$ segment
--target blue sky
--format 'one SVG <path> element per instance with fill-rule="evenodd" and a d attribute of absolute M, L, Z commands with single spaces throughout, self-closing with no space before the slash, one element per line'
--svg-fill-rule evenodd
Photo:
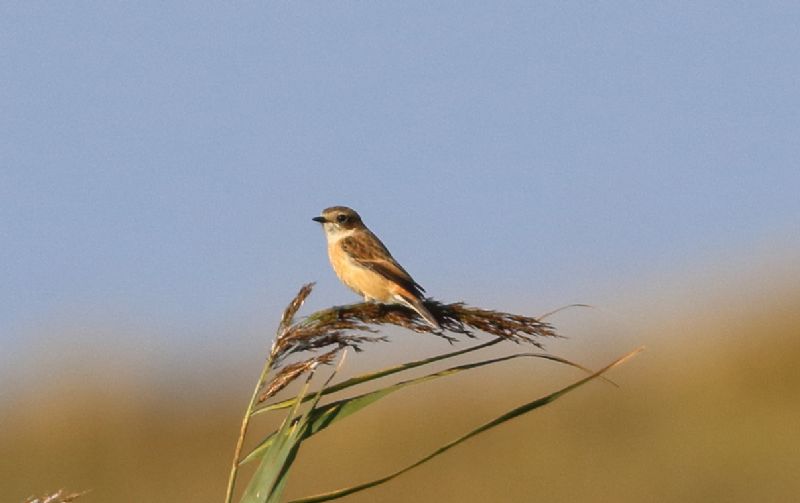
<path fill-rule="evenodd" d="M 614 2 L 423 2 L 93 3 L 5 2 L 0 8 L 0 250 L 0 340 L 6 357 L 25 352 L 33 341 L 59 341 L 85 331 L 103 331 L 112 343 L 191 348 L 220 336 L 234 342 L 239 330 L 269 331 L 283 305 L 303 282 L 319 281 L 312 307 L 354 301 L 329 270 L 321 230 L 309 219 L 326 206 L 342 204 L 354 207 L 433 297 L 501 308 L 512 298 L 529 298 L 534 314 L 571 301 L 602 302 L 602 294 L 644 278 L 761 247 L 797 249 L 800 224 L 800 34 L 800 6 L 792 2 Z"/>

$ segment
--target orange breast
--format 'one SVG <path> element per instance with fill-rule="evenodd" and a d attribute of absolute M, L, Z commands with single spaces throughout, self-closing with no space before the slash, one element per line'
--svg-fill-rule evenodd
<path fill-rule="evenodd" d="M 342 249 L 338 244 L 334 243 L 328 246 L 328 253 L 331 264 L 336 274 L 343 283 L 358 294 L 364 297 L 382 302 L 392 302 L 394 292 L 399 288 L 383 276 L 355 263 Z"/>

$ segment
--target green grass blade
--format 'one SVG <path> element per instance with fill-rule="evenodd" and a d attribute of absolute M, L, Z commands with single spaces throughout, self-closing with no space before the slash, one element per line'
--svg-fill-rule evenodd
<path fill-rule="evenodd" d="M 543 353 L 520 353 L 501 357 L 494 358 L 457 366 L 416 378 L 400 382 L 377 390 L 353 397 L 340 400 L 313 410 L 310 417 L 310 427 L 305 431 L 305 435 L 311 436 L 333 424 L 353 414 L 392 393 L 406 387 L 442 377 L 453 375 L 460 372 L 518 358 L 541 358 L 576 367 L 588 373 L 593 373 L 584 367 L 563 358 Z M 269 436 L 244 457 L 240 464 L 248 463 L 263 456 L 274 440 L 274 434 Z"/>
<path fill-rule="evenodd" d="M 312 420 L 312 428 L 305 433 L 310 436 L 333 423 L 346 417 L 387 395 L 404 387 L 438 377 L 452 374 L 468 368 L 475 368 L 492 363 L 525 355 L 519 354 L 514 356 L 490 360 L 453 368 L 392 385 L 372 392 L 335 402 L 314 410 Z M 239 464 L 242 465 L 264 457 L 275 441 L 277 431 L 269 435 L 241 460 Z M 304 395 L 298 395 L 300 401 L 292 399 L 294 407 L 306 400 Z M 319 395 L 326 394 L 324 387 Z M 367 375 L 374 375 L 382 373 L 381 371 Z"/>
<path fill-rule="evenodd" d="M 248 463 L 255 460 L 263 458 L 270 447 L 274 443 L 276 435 L 276 432 L 271 433 L 243 458 L 239 463 L 240 466 Z"/>
<path fill-rule="evenodd" d="M 276 432 L 270 434 L 267 447 L 261 451 L 262 456 L 261 463 L 252 477 L 243 497 L 240 503 L 279 503 L 283 492 L 289 470 L 295 459 L 303 440 L 309 436 L 305 433 L 308 429 L 311 413 L 317 405 L 321 397 L 321 390 L 311 396 L 312 404 L 303 414 L 297 415 L 303 400 L 298 400 Z M 339 363 L 323 385 L 322 390 L 326 387 L 341 367 L 347 354 L 343 353 Z M 308 375 L 299 397 L 307 396 L 308 390 L 314 373 L 313 369 Z"/>
<path fill-rule="evenodd" d="M 299 441 L 302 437 L 298 429 L 307 427 L 307 423 L 299 423 L 297 415 L 301 401 L 291 409 L 276 432 L 271 435 L 272 440 L 267 448 L 262 451 L 261 462 L 252 477 L 239 503 L 261 503 L 279 501 L 275 496 L 279 497 L 283 486 L 281 482 L 285 477 L 286 470 L 293 460 L 299 446 Z M 310 372 L 303 387 L 300 392 L 300 396 L 306 395 L 314 372 Z"/>
<path fill-rule="evenodd" d="M 258 470 L 264 470 L 264 475 L 256 473 L 251 481 L 252 491 L 256 497 L 253 501 L 261 503 L 280 503 L 288 472 L 295 459 L 303 438 L 305 437 L 303 430 L 308 427 L 306 422 L 296 422 L 285 435 L 279 435 L 270 454 L 264 458 Z"/>
<path fill-rule="evenodd" d="M 419 466 L 445 452 L 459 444 L 473 437 L 519 416 L 548 404 L 617 366 L 640 352 L 644 348 L 640 348 L 623 356 L 602 369 L 555 392 L 522 405 L 490 421 L 462 436 L 446 444 L 412 464 L 381 478 L 365 483 L 309 497 L 293 500 L 289 503 L 312 503 L 328 501 L 374 487 L 389 481 L 410 470 Z"/>
<path fill-rule="evenodd" d="M 527 357 L 542 358 L 575 366 L 579 368 L 583 368 L 564 359 L 545 354 L 529 353 L 521 353 L 479 361 L 457 366 L 416 378 L 400 382 L 375 391 L 366 393 L 355 397 L 340 400 L 314 410 L 311 416 L 311 423 L 307 435 L 311 436 L 339 421 L 357 412 L 390 394 L 403 388 L 447 376 L 451 376 L 466 370 L 474 369 L 514 359 Z"/>
<path fill-rule="evenodd" d="M 327 388 L 322 392 L 323 396 L 341 391 L 350 387 L 407 370 L 454 357 L 485 348 L 503 341 L 503 337 L 498 337 L 487 342 L 461 350 L 451 352 L 420 360 L 391 367 L 378 371 L 365 374 L 348 379 Z M 253 415 L 275 410 L 291 407 L 296 403 L 296 397 L 262 407 L 254 411 Z M 305 402 L 312 397 L 306 396 L 301 399 Z"/>

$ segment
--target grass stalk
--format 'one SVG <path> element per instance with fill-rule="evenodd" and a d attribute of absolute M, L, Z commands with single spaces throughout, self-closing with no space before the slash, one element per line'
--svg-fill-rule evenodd
<path fill-rule="evenodd" d="M 227 485 L 225 503 L 232 503 L 233 494 L 238 473 L 239 462 L 249 424 L 253 414 L 252 413 L 257 403 L 259 392 L 269 373 L 272 367 L 274 356 L 274 351 L 271 351 L 269 356 L 263 368 L 260 376 L 254 389 L 243 418 L 233 457 L 231 468 Z"/>

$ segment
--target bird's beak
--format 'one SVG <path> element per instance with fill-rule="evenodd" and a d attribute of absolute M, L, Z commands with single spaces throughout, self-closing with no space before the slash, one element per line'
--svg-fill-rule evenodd
<path fill-rule="evenodd" d="M 318 222 L 322 224 L 326 223 L 327 219 L 326 221 L 325 217 L 319 216 L 312 218 L 312 220 Z"/>

